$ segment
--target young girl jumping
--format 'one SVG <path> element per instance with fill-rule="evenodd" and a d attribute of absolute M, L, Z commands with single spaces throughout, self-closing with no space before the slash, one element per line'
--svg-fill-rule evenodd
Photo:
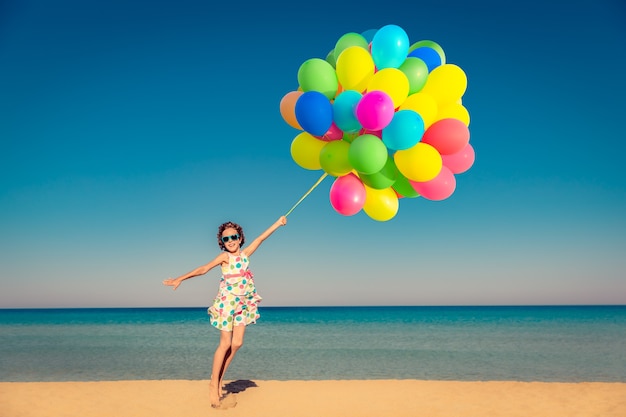
<path fill-rule="evenodd" d="M 220 342 L 214 354 L 210 384 L 210 402 L 213 407 L 219 406 L 222 395 L 222 382 L 223 376 L 237 351 L 242 347 L 246 325 L 254 324 L 259 317 L 258 304 L 261 300 L 255 288 L 253 276 L 248 267 L 249 263 L 249 258 L 257 249 L 261 243 L 280 227 L 286 225 L 287 221 L 286 216 L 282 216 L 244 249 L 245 238 L 242 227 L 236 223 L 228 222 L 219 226 L 217 235 L 219 247 L 224 251 L 210 262 L 176 278 L 165 279 L 163 285 L 172 286 L 175 291 L 184 280 L 204 274 L 219 265 L 221 266 L 222 274 L 217 295 L 208 311 L 212 325 L 220 330 Z"/>

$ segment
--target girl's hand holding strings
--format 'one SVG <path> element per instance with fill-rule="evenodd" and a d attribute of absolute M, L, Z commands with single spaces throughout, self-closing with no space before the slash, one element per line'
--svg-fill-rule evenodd
<path fill-rule="evenodd" d="M 172 286 L 173 288 L 171 289 L 176 290 L 181 283 L 183 281 L 181 281 L 177 279 L 170 278 L 163 281 L 163 284 L 167 286 Z"/>

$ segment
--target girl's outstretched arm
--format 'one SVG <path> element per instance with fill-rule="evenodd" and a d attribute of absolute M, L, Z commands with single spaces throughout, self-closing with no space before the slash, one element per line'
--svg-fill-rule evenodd
<path fill-rule="evenodd" d="M 217 266 L 224 262 L 227 262 L 227 254 L 223 252 L 214 259 L 214 260 L 187 273 L 176 278 L 170 278 L 163 281 L 163 284 L 167 286 L 172 286 L 175 291 L 181 283 L 185 280 L 193 277 L 205 274 L 212 269 Z"/>
<path fill-rule="evenodd" d="M 251 242 L 247 247 L 242 250 L 242 252 L 249 256 L 253 254 L 264 240 L 266 239 L 275 231 L 280 227 L 286 225 L 287 221 L 286 216 L 282 216 L 274 223 L 264 232 L 258 237 Z"/>

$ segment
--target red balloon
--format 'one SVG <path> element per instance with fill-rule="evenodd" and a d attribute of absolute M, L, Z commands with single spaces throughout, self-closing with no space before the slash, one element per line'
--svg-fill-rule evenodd
<path fill-rule="evenodd" d="M 330 141 L 342 139 L 343 137 L 344 132 L 333 122 L 332 122 L 330 127 L 326 133 L 324 135 L 320 136 L 315 136 L 319 139 L 325 141 Z"/>
<path fill-rule="evenodd" d="M 474 164 L 475 158 L 475 153 L 473 147 L 468 143 L 461 151 L 454 154 L 448 155 L 442 155 L 442 159 L 443 165 L 447 167 L 455 174 L 459 174 L 467 171 Z"/>
<path fill-rule="evenodd" d="M 382 130 L 377 130 L 361 129 L 359 133 L 360 135 L 369 134 L 373 135 L 379 138 L 382 138 Z"/>
<path fill-rule="evenodd" d="M 456 186 L 456 180 L 453 173 L 446 166 L 442 166 L 440 173 L 432 180 L 424 182 L 418 182 L 409 180 L 415 191 L 421 195 L 425 199 L 437 201 L 443 200 L 451 196 L 455 190 Z"/>
<path fill-rule="evenodd" d="M 452 118 L 446 118 L 435 122 L 430 126 L 426 130 L 423 135 L 421 141 L 430 145 L 437 149 L 441 155 L 450 155 L 459 152 L 469 143 L 470 135 L 468 126 L 460 120 Z"/>

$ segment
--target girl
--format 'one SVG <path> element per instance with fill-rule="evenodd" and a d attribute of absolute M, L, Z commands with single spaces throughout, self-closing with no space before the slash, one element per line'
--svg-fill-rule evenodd
<path fill-rule="evenodd" d="M 238 224 L 231 222 L 224 223 L 218 229 L 218 244 L 223 252 L 210 262 L 174 279 L 172 278 L 163 281 L 163 285 L 172 286 L 174 290 L 186 279 L 205 274 L 220 264 L 222 272 L 218 294 L 208 312 L 211 317 L 211 324 L 221 331 L 219 344 L 214 354 L 210 384 L 210 402 L 213 407 L 218 407 L 222 396 L 222 378 L 234 356 L 243 344 L 245 330 L 247 325 L 254 324 L 259 317 L 258 307 L 261 297 L 257 294 L 252 274 L 248 268 L 249 258 L 257 249 L 262 242 L 281 226 L 285 226 L 287 221 L 286 216 L 282 216 L 250 244 L 244 248 L 245 238 L 242 228 Z"/>

